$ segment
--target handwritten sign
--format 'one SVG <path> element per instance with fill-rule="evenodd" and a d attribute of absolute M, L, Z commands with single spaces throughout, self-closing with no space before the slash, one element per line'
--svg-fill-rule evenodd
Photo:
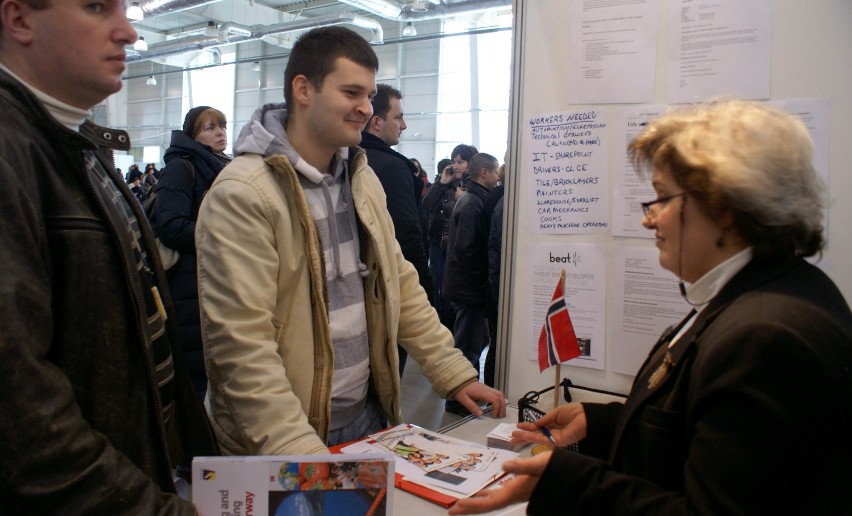
<path fill-rule="evenodd" d="M 607 232 L 609 228 L 608 215 L 606 129 L 607 125 L 601 112 L 589 111 L 555 113 L 532 117 L 528 120 L 527 127 L 529 142 L 529 163 L 531 167 L 529 190 L 531 213 L 532 231 L 540 233 L 556 233 L 579 234 Z"/>

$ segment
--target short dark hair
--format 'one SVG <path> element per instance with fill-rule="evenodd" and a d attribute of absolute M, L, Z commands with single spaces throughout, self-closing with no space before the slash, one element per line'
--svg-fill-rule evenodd
<path fill-rule="evenodd" d="M 476 153 L 470 160 L 468 168 L 471 180 L 475 181 L 480 178 L 481 169 L 496 170 L 499 166 L 499 161 L 492 155 L 485 153 Z"/>
<path fill-rule="evenodd" d="M 284 72 L 284 95 L 286 104 L 289 110 L 293 104 L 292 82 L 297 75 L 304 75 L 307 79 L 317 90 L 321 89 L 324 79 L 334 70 L 335 60 L 340 57 L 346 58 L 360 65 L 378 72 L 379 65 L 378 58 L 369 43 L 362 37 L 350 29 L 337 26 L 316 28 L 300 36 L 293 47 Z"/>
<path fill-rule="evenodd" d="M 390 99 L 395 98 L 401 100 L 403 97 L 400 91 L 387 84 L 378 84 L 376 95 L 370 100 L 373 108 L 373 116 L 377 116 L 384 120 L 386 117 L 390 109 Z"/>
<path fill-rule="evenodd" d="M 439 177 L 440 177 L 446 167 L 452 164 L 452 160 L 448 158 L 444 158 L 439 161 L 437 165 L 437 172 Z"/>
<path fill-rule="evenodd" d="M 453 149 L 451 154 L 451 158 L 455 159 L 456 156 L 460 156 L 462 160 L 469 162 L 474 155 L 479 151 L 475 146 L 463 144 L 459 144 Z"/>

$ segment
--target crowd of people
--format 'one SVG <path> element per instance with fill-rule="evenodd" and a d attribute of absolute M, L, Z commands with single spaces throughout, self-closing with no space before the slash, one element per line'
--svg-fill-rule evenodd
<path fill-rule="evenodd" d="M 313 29 L 298 37 L 284 70 L 284 103 L 261 105 L 233 142 L 234 159 L 224 154 L 228 143 L 226 115 L 211 106 L 193 106 L 171 138 L 162 169 L 115 171 L 111 153 L 130 149 L 128 133 L 94 125 L 90 109 L 121 88 L 124 48 L 138 39 L 120 3 L 90 4 L 65 1 L 0 0 L 0 106 L 5 114 L 0 136 L 0 276 L 0 513 L 196 514 L 185 488 L 194 456 L 313 454 L 401 422 L 401 375 L 407 356 L 416 361 L 450 412 L 505 416 L 506 396 L 493 387 L 493 358 L 486 358 L 485 383 L 478 366 L 485 346 L 494 349 L 502 235 L 504 163 L 468 144 L 457 145 L 431 184 L 419 163 L 393 150 L 406 127 L 400 90 L 376 82 L 379 62 L 371 45 L 355 32 L 339 26 Z M 661 265 L 681 278 L 684 296 L 697 310 L 656 344 L 624 405 L 569 404 L 520 426 L 514 440 L 544 443 L 541 428 L 548 427 L 560 446 L 579 442 L 582 454 L 561 449 L 506 465 L 519 476 L 500 489 L 457 503 L 451 513 L 481 512 L 528 499 L 530 513 L 844 513 L 850 508 L 852 314 L 829 277 L 803 259 L 822 251 L 822 202 L 806 129 L 793 117 L 751 102 L 732 102 L 664 116 L 650 125 L 629 147 L 638 167 L 648 173 L 658 197 L 644 204 L 644 226 L 655 232 Z M 179 252 L 177 263 L 166 270 L 161 248 Z M 151 219 L 141 203 L 154 194 Z"/>

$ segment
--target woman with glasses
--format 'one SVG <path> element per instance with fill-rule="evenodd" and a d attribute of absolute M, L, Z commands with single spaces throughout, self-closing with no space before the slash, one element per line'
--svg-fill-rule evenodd
<path fill-rule="evenodd" d="M 644 204 L 643 226 L 654 232 L 662 266 L 679 277 L 682 295 L 695 309 L 658 341 L 638 373 L 625 404 L 567 404 L 552 411 L 533 424 L 521 424 L 512 441 L 548 442 L 540 428 L 547 427 L 561 447 L 579 441 L 580 454 L 560 449 L 507 464 L 506 469 L 521 475 L 505 487 L 456 504 L 451 514 L 473 513 L 529 499 L 528 513 L 607 514 L 850 514 L 852 501 L 852 315 L 841 293 L 827 275 L 804 259 L 821 253 L 823 245 L 823 192 L 812 166 L 812 143 L 802 122 L 789 115 L 755 102 L 727 101 L 677 111 L 657 119 L 628 146 L 638 170 L 649 171 L 657 199 Z"/>

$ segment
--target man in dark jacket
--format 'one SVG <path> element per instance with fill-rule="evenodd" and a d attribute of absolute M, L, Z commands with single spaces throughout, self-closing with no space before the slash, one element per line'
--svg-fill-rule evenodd
<path fill-rule="evenodd" d="M 469 168 L 470 178 L 465 193 L 456 202 L 450 221 L 446 267 L 444 273 L 442 293 L 445 299 L 451 302 L 456 314 L 454 330 L 455 345 L 462 351 L 478 372 L 480 355 L 489 342 L 486 305 L 489 294 L 488 273 L 488 230 L 483 213 L 485 202 L 489 192 L 498 184 L 498 162 L 495 157 L 485 153 L 477 153 L 471 159 Z M 461 407 L 448 402 L 447 410 L 451 412 L 461 411 Z"/>
<path fill-rule="evenodd" d="M 387 199 L 387 208 L 395 227 L 395 235 L 405 259 L 413 264 L 419 275 L 419 282 L 426 292 L 431 304 L 434 306 L 434 291 L 420 224 L 419 200 L 423 182 L 416 175 L 418 171 L 414 163 L 403 155 L 390 147 L 399 143 L 401 133 L 406 129 L 401 101 L 402 95 L 399 91 L 386 84 L 377 84 L 377 94 L 372 98 L 373 114 L 362 132 L 361 147 L 365 149 L 370 167 L 374 170 L 384 189 Z M 399 370 L 401 375 L 408 355 L 403 348 L 399 347 Z"/>
<path fill-rule="evenodd" d="M 176 494 L 187 483 L 175 475 L 187 474 L 193 456 L 217 453 L 203 409 L 193 394 L 178 351 L 170 297 L 150 229 L 139 205 L 115 170 L 111 150 L 131 147 L 126 133 L 98 127 L 88 121 L 92 107 L 120 89 L 125 47 L 137 39 L 120 2 L 93 5 L 65 0 L 38 3 L 25 0 L 0 0 L 0 112 L 4 113 L 0 133 L 0 279 L 0 471 L 0 514 L 196 514 L 193 505 Z"/>

